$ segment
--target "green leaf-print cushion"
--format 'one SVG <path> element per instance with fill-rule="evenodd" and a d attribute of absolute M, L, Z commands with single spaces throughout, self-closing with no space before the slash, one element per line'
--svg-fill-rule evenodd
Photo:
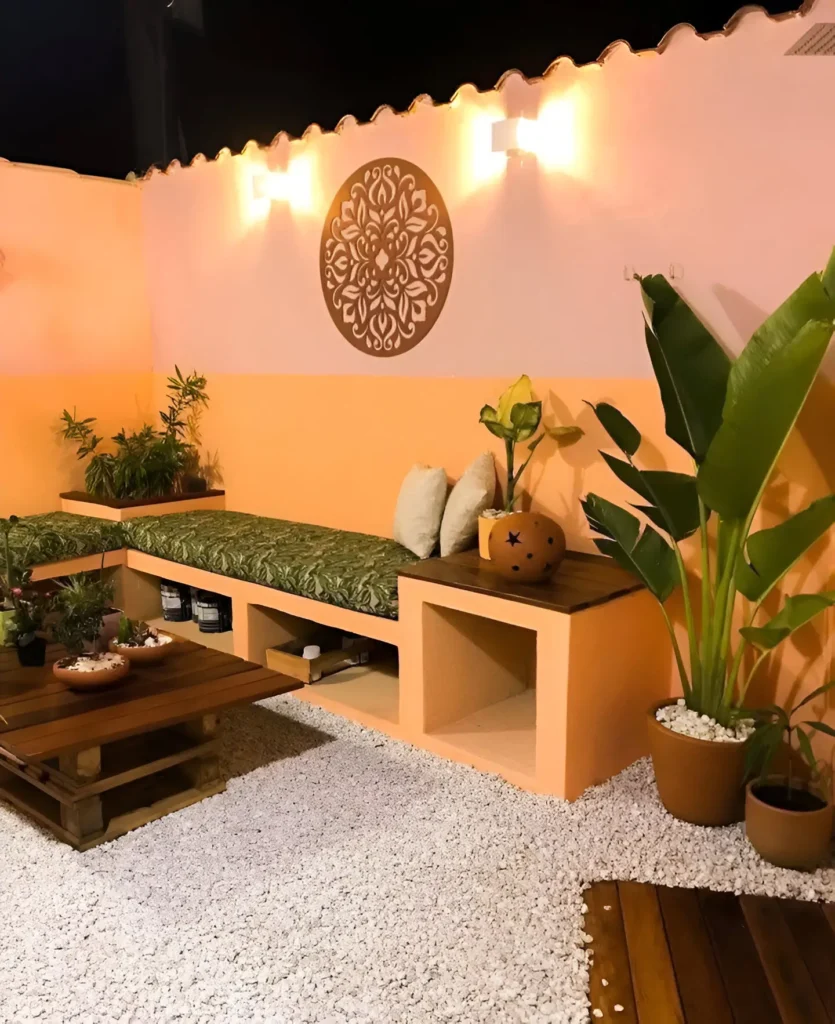
<path fill-rule="evenodd" d="M 387 618 L 397 618 L 397 569 L 419 560 L 414 555 L 391 539 L 234 512 L 220 511 L 197 511 L 135 518 L 123 524 L 127 545 L 152 555 L 219 574 L 252 582 L 341 607 Z"/>
<path fill-rule="evenodd" d="M 17 562 L 28 567 L 119 549 L 124 545 L 122 524 L 102 519 L 61 512 L 52 512 L 20 518 L 18 525 L 9 534 L 10 546 Z"/>

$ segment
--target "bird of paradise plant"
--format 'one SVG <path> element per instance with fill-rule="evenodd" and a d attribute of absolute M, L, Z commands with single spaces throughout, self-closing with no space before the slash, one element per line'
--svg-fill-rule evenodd
<path fill-rule="evenodd" d="M 835 249 L 824 272 L 809 276 L 756 331 L 734 361 L 662 275 L 638 277 L 645 309 L 645 337 L 665 413 L 667 435 L 693 459 L 693 474 L 641 469 L 635 460 L 643 438 L 635 426 L 613 406 L 604 402 L 590 407 L 624 458 L 601 453 L 615 475 L 642 499 L 634 507 L 650 521 L 643 524 L 635 514 L 593 493 L 581 502 L 599 549 L 639 577 L 658 601 L 668 629 L 687 707 L 727 725 L 739 712 L 753 677 L 773 649 L 821 611 L 835 604 L 835 591 L 789 596 L 776 616 L 760 624 L 763 602 L 794 564 L 835 523 L 835 494 L 820 498 L 776 526 L 752 532 L 763 495 L 817 375 L 835 327 Z M 700 542 L 700 609 L 694 608 L 681 544 L 696 533 Z M 673 592 L 681 588 L 688 644 L 686 653 L 680 649 L 666 605 Z M 734 639 L 734 611 L 740 594 L 749 601 L 743 625 Z M 745 651 L 750 646 L 758 652 L 750 673 L 742 673 Z"/>
<path fill-rule="evenodd" d="M 579 426 L 573 425 L 550 427 L 544 426 L 541 434 L 528 444 L 528 455 L 520 467 L 515 468 L 515 451 L 517 445 L 529 440 L 539 429 L 542 417 L 542 401 L 534 400 L 531 379 L 523 374 L 515 383 L 508 387 L 500 397 L 496 408 L 486 404 L 480 411 L 480 420 L 493 435 L 503 440 L 505 444 L 507 470 L 504 512 L 511 512 L 517 499 L 516 488 L 535 451 L 546 436 L 556 441 L 559 447 L 567 447 L 579 440 L 584 433 Z"/>

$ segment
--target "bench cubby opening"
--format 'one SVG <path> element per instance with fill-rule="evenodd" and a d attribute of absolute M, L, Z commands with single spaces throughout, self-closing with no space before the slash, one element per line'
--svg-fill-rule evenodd
<path fill-rule="evenodd" d="M 495 770 L 509 770 L 532 776 L 536 770 L 536 691 L 537 635 L 533 630 L 446 607 L 424 604 L 423 611 L 424 726 L 426 733 L 445 744 L 495 765 Z"/>

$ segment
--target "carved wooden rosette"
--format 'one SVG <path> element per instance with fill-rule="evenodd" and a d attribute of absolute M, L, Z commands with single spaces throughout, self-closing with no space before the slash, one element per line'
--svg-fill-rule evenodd
<path fill-rule="evenodd" d="M 398 158 L 382 158 L 363 165 L 346 180 L 334 198 L 325 220 L 320 251 L 320 271 L 323 293 L 332 320 L 344 337 L 357 349 L 369 355 L 383 357 L 399 355 L 416 347 L 434 326 L 449 292 L 453 265 L 453 236 L 448 212 L 439 191 L 430 178 L 416 165 Z"/>

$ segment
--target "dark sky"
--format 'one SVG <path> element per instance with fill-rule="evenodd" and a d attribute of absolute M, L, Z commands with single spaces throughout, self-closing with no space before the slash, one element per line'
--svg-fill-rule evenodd
<path fill-rule="evenodd" d="M 592 0 L 570 3 L 559 0 L 504 0 L 500 3 L 426 0 L 422 3 L 370 0 L 366 3 L 265 0 L 204 0 L 204 32 L 198 33 L 178 22 L 170 21 L 169 50 L 174 99 L 189 157 L 200 150 L 212 157 L 224 144 L 238 150 L 250 137 L 267 143 L 281 128 L 297 135 L 313 120 L 330 129 L 347 112 L 366 120 L 382 102 L 403 110 L 421 92 L 445 102 L 462 82 L 472 81 L 480 88 L 490 88 L 505 69 L 514 67 L 537 76 L 560 54 L 570 55 L 579 63 L 595 59 L 607 43 L 625 37 L 636 49 L 654 46 L 670 26 L 687 20 L 703 31 L 721 28 L 742 0 Z M 0 156 L 19 161 L 51 164 L 120 178 L 137 166 L 121 0 L 0 0 Z M 772 0 L 764 5 L 773 13 L 797 6 Z"/>

